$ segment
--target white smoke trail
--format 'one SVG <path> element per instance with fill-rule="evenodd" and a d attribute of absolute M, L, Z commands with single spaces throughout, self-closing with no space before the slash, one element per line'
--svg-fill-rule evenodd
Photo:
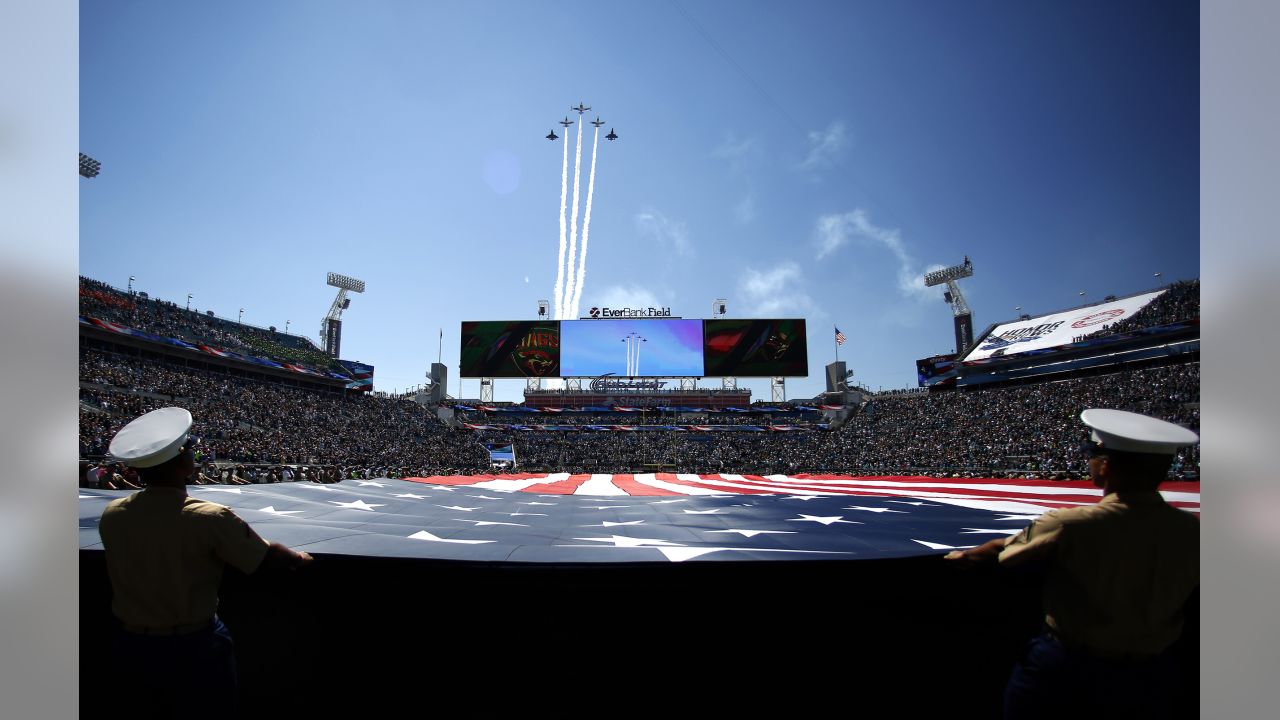
<path fill-rule="evenodd" d="M 572 213 L 570 221 L 569 250 L 567 269 L 568 281 L 566 285 L 564 298 L 565 302 L 564 312 L 570 318 L 568 314 L 571 309 L 570 302 L 575 292 L 574 276 L 577 242 L 577 224 L 579 208 L 580 188 L 580 174 L 582 130 L 581 124 L 582 118 L 580 113 L 579 130 L 577 136 L 575 155 L 575 174 L 573 192 Z"/>
<path fill-rule="evenodd" d="M 567 189 L 567 169 L 568 143 L 567 138 L 564 144 L 562 167 L 562 187 L 560 199 L 559 222 L 559 239 L 557 275 L 554 288 L 555 314 L 555 319 L 561 319 L 563 315 L 564 303 L 563 283 L 565 272 L 566 238 L 566 221 L 565 217 Z"/>
<path fill-rule="evenodd" d="M 578 257 L 577 276 L 571 303 L 571 317 L 577 317 L 585 276 L 585 265 L 587 252 L 592 205 L 597 152 L 599 135 L 599 127 L 597 126 L 594 133 L 589 178 L 587 198 L 585 208 L 580 253 Z"/>

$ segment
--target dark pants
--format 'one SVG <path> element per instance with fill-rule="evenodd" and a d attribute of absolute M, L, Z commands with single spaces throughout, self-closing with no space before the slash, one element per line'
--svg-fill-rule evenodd
<path fill-rule="evenodd" d="M 1076 720 L 1099 720 L 1103 718 L 1169 718 L 1173 713 L 1172 700 L 1176 693 L 1177 665 L 1166 655 L 1140 661 L 1109 660 L 1066 648 L 1047 631 L 1030 641 L 1022 659 L 1015 668 L 1006 687 L 1004 699 L 1004 716 L 1007 720 L 1061 718 Z"/>
<path fill-rule="evenodd" d="M 113 666 L 107 671 L 121 681 L 120 687 L 128 702 L 118 702 L 116 706 L 130 718 L 227 718 L 236 716 L 237 674 L 232 639 L 225 625 L 216 616 L 209 628 L 185 635 L 165 636 L 142 635 L 118 630 L 113 642 L 112 652 Z"/>

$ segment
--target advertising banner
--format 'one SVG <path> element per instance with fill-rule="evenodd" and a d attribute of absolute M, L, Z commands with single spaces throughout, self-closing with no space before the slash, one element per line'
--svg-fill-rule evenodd
<path fill-rule="evenodd" d="M 988 358 L 1013 356 L 1033 351 L 1056 347 L 1079 341 L 1106 328 L 1111 324 L 1132 316 L 1165 291 L 1161 290 L 1100 304 L 1003 324 L 993 328 L 963 360 L 964 362 L 984 360 Z"/>
<path fill-rule="evenodd" d="M 918 385 L 922 387 L 955 385 L 957 378 L 956 354 L 945 354 L 917 360 L 916 364 L 918 377 Z"/>

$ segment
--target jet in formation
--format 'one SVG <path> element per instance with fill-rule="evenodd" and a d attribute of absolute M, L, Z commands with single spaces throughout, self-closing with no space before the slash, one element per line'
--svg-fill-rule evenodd
<path fill-rule="evenodd" d="M 545 138 L 551 141 L 555 141 L 560 136 L 558 136 L 554 133 L 553 129 Z"/>
<path fill-rule="evenodd" d="M 612 127 L 610 133 L 606 135 L 606 139 L 611 141 L 618 139 L 618 136 L 614 131 Z"/>
<path fill-rule="evenodd" d="M 591 124 L 598 128 L 604 124 L 606 124 L 598 117 L 597 116 L 596 120 L 592 121 Z"/>
<path fill-rule="evenodd" d="M 573 124 L 573 121 L 568 120 L 567 115 L 564 120 L 560 121 L 559 124 L 563 125 L 566 129 Z"/>
<path fill-rule="evenodd" d="M 569 108 L 572 110 L 578 111 L 580 115 L 584 114 L 585 112 L 590 110 L 591 108 L 587 106 L 580 102 L 579 106 Z"/>

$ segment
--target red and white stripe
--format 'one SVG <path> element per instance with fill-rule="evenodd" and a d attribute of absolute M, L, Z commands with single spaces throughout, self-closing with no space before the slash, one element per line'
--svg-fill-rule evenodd
<path fill-rule="evenodd" d="M 407 478 L 415 482 L 440 485 L 468 486 L 499 491 L 517 491 L 545 494 L 600 496 L 787 495 L 792 496 L 859 496 L 893 498 L 1020 513 L 1038 513 L 1053 508 L 1095 504 L 1103 493 L 1087 481 L 1010 480 L 1006 479 L 950 479 L 919 476 L 865 477 L 838 475 L 783 475 L 652 473 L 622 474 L 512 473 Z M 1172 482 L 1163 484 L 1162 495 L 1172 505 L 1191 512 L 1200 513 L 1199 483 Z"/>

